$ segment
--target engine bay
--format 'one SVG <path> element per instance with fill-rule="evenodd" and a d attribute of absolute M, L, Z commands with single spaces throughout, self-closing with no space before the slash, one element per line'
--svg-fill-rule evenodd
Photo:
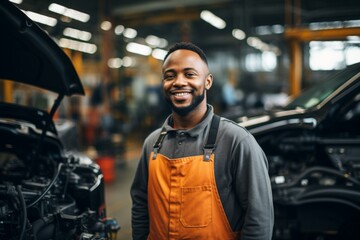
<path fill-rule="evenodd" d="M 42 142 L 41 148 L 37 149 L 39 137 L 28 133 L 20 133 L 10 128 L 0 129 L 0 135 L 5 137 L 0 138 L 0 239 L 81 239 L 113 239 L 119 227 L 116 221 L 106 217 L 103 176 L 98 166 L 89 159 L 85 160 L 73 153 L 64 154 L 60 144 L 57 139 L 46 137 Z"/>
<path fill-rule="evenodd" d="M 330 136 L 321 136 L 321 134 L 302 129 L 294 129 L 256 137 L 268 157 L 270 178 L 272 186 L 276 223 L 274 229 L 275 239 L 324 239 L 357 239 L 358 235 L 354 235 L 360 223 L 360 169 L 359 138 L 347 135 L 342 138 Z"/>

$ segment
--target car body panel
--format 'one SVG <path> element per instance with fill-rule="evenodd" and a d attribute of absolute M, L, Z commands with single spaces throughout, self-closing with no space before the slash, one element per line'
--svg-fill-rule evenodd
<path fill-rule="evenodd" d="M 64 145 L 63 138 L 66 134 L 63 129 L 58 133 L 53 117 L 64 96 L 71 96 L 75 94 L 83 95 L 84 91 L 79 78 L 70 60 L 61 48 L 42 30 L 27 17 L 23 12 L 8 1 L 0 1 L 0 28 L 2 32 L 0 39 L 0 79 L 17 82 L 16 86 L 26 84 L 26 88 L 20 90 L 35 95 L 34 89 L 30 85 L 40 89 L 39 93 L 47 96 L 46 100 L 51 99 L 50 92 L 58 95 L 50 109 L 43 110 L 36 107 L 29 107 L 31 101 L 16 101 L 14 95 L 15 103 L 1 102 L 0 109 L 0 239 L 58 240 L 63 239 L 102 239 L 106 240 L 115 239 L 119 227 L 117 221 L 107 216 L 105 204 L 105 185 L 103 175 L 98 165 L 90 158 L 73 149 L 63 148 L 69 145 L 71 140 L 67 137 Z"/>
<path fill-rule="evenodd" d="M 241 116 L 239 124 L 249 130 L 255 137 L 267 156 L 269 164 L 269 173 L 272 185 L 275 213 L 274 240 L 281 239 L 360 239 L 360 234 L 358 230 L 360 226 L 360 62 L 340 72 L 332 80 L 328 80 L 301 95 L 291 103 L 280 111 L 269 112 L 265 115 L 249 118 Z"/>
<path fill-rule="evenodd" d="M 2 1 L 0 5 L 0 16 L 1 14 L 0 28 L 3 34 L 0 39 L 0 78 L 24 83 L 39 87 L 56 93 L 69 96 L 75 94 L 84 95 L 84 91 L 79 78 L 70 60 L 66 55 L 51 38 L 30 19 L 15 6 L 8 1 Z"/>

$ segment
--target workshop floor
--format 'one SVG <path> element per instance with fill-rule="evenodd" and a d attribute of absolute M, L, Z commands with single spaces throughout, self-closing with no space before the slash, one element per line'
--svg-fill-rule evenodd
<path fill-rule="evenodd" d="M 140 155 L 141 151 L 142 143 L 143 139 L 140 137 L 133 137 L 133 139 L 129 139 L 126 144 L 126 151 L 124 155 L 125 163 L 117 164 L 116 169 L 116 176 L 114 181 L 105 184 L 105 192 L 107 212 L 108 217 L 116 218 L 121 228 L 117 235 L 117 240 L 131 240 L 131 208 L 130 187 L 133 179 Z"/>

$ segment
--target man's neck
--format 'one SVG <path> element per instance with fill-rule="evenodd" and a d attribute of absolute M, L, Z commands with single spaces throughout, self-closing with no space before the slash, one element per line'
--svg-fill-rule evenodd
<path fill-rule="evenodd" d="M 172 115 L 173 117 L 173 128 L 178 129 L 190 129 L 194 127 L 199 123 L 202 121 L 206 114 L 207 110 L 207 106 L 206 104 L 204 105 L 200 105 L 192 111 L 186 115 L 184 116 L 180 115 L 175 112 L 174 111 Z"/>

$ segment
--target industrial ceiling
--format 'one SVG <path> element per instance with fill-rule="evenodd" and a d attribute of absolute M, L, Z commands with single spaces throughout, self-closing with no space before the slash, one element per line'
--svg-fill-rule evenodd
<path fill-rule="evenodd" d="M 56 13 L 49 11 L 50 0 L 23 0 L 21 4 L 16 4 L 20 8 L 27 11 L 32 11 L 53 17 L 58 20 L 57 26 L 51 27 L 40 24 L 50 35 L 58 39 L 63 37 L 63 31 L 67 26 L 89 32 L 93 35 L 89 42 L 98 46 L 102 44 L 102 37 L 104 32 L 100 27 L 101 22 L 106 20 L 112 23 L 110 31 L 119 25 L 137 30 L 137 37 L 131 40 L 141 42 L 149 35 L 154 35 L 167 40 L 169 44 L 179 41 L 192 41 L 204 48 L 220 49 L 242 43 L 231 35 L 234 28 L 241 29 L 247 37 L 260 35 L 259 29 L 266 30 L 266 26 L 277 26 L 281 28 L 295 26 L 309 27 L 310 23 L 319 22 L 338 22 L 337 27 L 343 27 L 343 21 L 360 20 L 360 0 L 345 0 L 341 1 L 329 0 L 156 0 L 152 1 L 146 0 L 58 0 L 53 2 L 88 14 L 91 19 L 86 23 L 63 17 Z M 203 10 L 208 10 L 225 21 L 226 27 L 219 30 L 201 19 L 200 15 Z M 271 32 L 260 37 L 265 41 L 280 45 L 283 38 L 282 31 L 275 34 Z M 115 52 L 129 40 L 113 34 Z"/>

